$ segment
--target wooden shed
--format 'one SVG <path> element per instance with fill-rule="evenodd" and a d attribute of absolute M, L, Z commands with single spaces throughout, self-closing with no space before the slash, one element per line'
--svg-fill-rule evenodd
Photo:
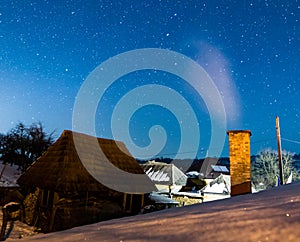
<path fill-rule="evenodd" d="M 24 201 L 25 213 L 25 222 L 40 228 L 43 232 L 47 232 L 65 229 L 76 226 L 136 213 L 145 205 L 144 194 L 140 193 L 131 194 L 117 191 L 102 184 L 89 173 L 81 161 L 76 149 L 73 137 L 76 135 L 76 142 L 84 144 L 84 147 L 93 147 L 96 138 L 98 142 L 99 146 L 109 161 L 117 168 L 129 173 L 138 174 L 144 174 L 144 172 L 135 159 L 130 155 L 124 143 L 107 139 L 99 138 L 67 130 L 65 130 L 58 139 L 41 157 L 36 160 L 18 180 L 18 182 L 27 192 L 27 196 Z M 97 150 L 87 148 L 88 160 L 92 165 L 95 161 L 102 163 Z M 111 184 L 119 179 L 113 169 L 109 175 Z M 143 185 L 148 186 L 148 190 L 156 190 L 154 185 L 149 178 Z M 128 186 L 132 185 L 133 181 L 128 179 Z M 96 165 L 101 168 L 101 164 Z"/>

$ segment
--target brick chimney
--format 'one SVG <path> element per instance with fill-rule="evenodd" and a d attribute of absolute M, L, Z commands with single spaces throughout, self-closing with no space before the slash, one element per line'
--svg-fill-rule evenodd
<path fill-rule="evenodd" d="M 244 194 L 251 193 L 251 177 L 250 172 L 251 174 L 250 161 L 250 140 L 251 132 L 248 130 L 231 130 L 227 132 L 229 139 L 229 144 L 230 166 L 231 188 L 231 196 L 239 195 Z"/>

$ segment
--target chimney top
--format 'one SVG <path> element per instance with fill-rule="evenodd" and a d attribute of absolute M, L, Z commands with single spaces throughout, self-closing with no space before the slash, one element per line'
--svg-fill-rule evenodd
<path fill-rule="evenodd" d="M 250 130 L 228 130 L 227 133 L 229 136 L 229 133 L 249 133 L 251 137 L 251 135 L 252 135 Z"/>

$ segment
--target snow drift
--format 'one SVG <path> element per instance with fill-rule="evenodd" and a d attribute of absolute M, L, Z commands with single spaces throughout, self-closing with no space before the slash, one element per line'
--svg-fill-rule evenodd
<path fill-rule="evenodd" d="M 81 241 L 185 241 L 291 241 L 299 241 L 300 233 L 300 183 L 298 182 L 254 194 L 248 194 L 218 201 L 165 210 L 158 212 L 102 222 L 75 228 L 69 230 L 47 234 L 41 234 L 21 239 L 23 241 L 62 241 L 66 242 Z M 13 241 L 11 238 L 7 241 Z"/>

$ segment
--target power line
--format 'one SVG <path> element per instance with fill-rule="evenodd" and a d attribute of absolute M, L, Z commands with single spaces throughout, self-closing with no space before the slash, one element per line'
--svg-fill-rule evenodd
<path fill-rule="evenodd" d="M 293 140 L 284 138 L 281 138 L 282 140 L 293 143 L 298 144 L 300 144 L 300 141 Z"/>
<path fill-rule="evenodd" d="M 153 155 L 153 157 L 160 157 L 174 155 L 182 154 L 197 153 L 204 153 L 208 152 L 208 149 L 201 148 L 200 150 L 196 151 L 195 150 L 193 151 L 173 152 L 175 153 L 165 153 Z M 257 145 L 255 144 L 265 143 L 270 141 L 274 141 L 276 139 L 274 138 L 270 138 L 266 139 L 254 141 L 251 141 L 251 145 Z M 281 137 L 282 140 L 293 143 L 298 144 L 300 144 L 300 141 L 299 141 L 288 139 Z M 218 148 L 210 148 L 210 150 L 214 150 Z M 149 156 L 144 156 L 147 157 Z"/>

